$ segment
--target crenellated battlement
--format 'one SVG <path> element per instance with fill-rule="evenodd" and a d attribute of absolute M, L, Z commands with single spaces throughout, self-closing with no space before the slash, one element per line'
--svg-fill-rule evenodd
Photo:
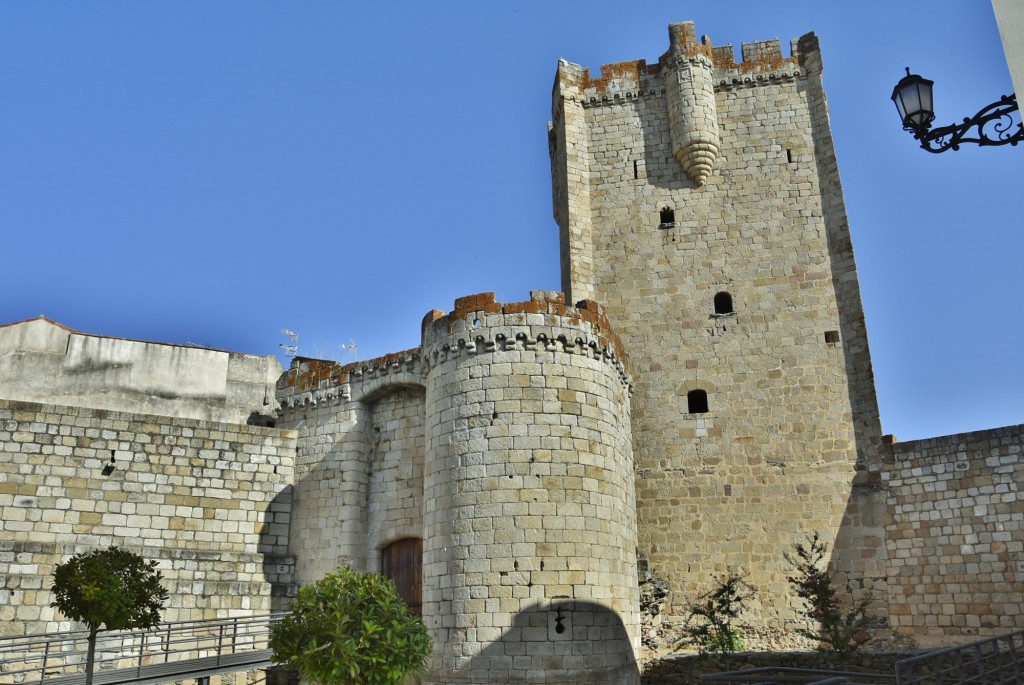
<path fill-rule="evenodd" d="M 334 361 L 295 356 L 290 367 L 278 380 L 276 396 L 284 411 L 292 408 L 316 405 L 320 403 L 361 399 L 371 394 L 378 384 L 408 384 L 411 378 L 420 384 L 422 376 L 419 347 L 389 354 L 369 360 L 343 364 Z"/>
<path fill-rule="evenodd" d="M 495 301 L 494 293 L 483 293 L 457 299 L 453 311 L 447 314 L 436 309 L 424 316 L 422 358 L 429 368 L 454 356 L 485 352 L 520 350 L 540 350 L 582 355 L 602 359 L 616 367 L 623 382 L 629 386 L 628 362 L 622 342 L 612 328 L 601 305 L 591 300 L 580 301 L 574 306 L 566 305 L 564 293 L 548 291 L 532 291 L 530 301 L 503 304 Z"/>
<path fill-rule="evenodd" d="M 653 65 L 642 59 L 601 65 L 599 76 L 593 76 L 590 68 L 560 60 L 555 89 L 568 99 L 581 102 L 586 106 L 623 104 L 637 98 L 665 94 L 664 74 L 668 73 L 671 64 L 681 61 L 700 62 L 710 65 L 715 90 L 764 85 L 805 75 L 810 64 L 820 64 L 817 38 L 812 32 L 790 42 L 790 57 L 783 56 L 781 41 L 777 38 L 742 43 L 739 62 L 732 44 L 714 46 L 706 35 L 697 39 L 694 22 L 684 22 L 669 25 L 670 48 Z"/>
<path fill-rule="evenodd" d="M 628 362 L 622 342 L 614 332 L 601 305 L 585 299 L 574 306 L 566 305 L 563 292 L 533 291 L 529 301 L 503 304 L 495 301 L 494 293 L 484 293 L 458 298 L 450 314 L 434 309 L 424 317 L 422 325 L 423 347 L 389 354 L 369 360 L 343 364 L 335 361 L 295 356 L 290 367 L 278 380 L 276 395 L 283 411 L 324 403 L 365 399 L 372 396 L 378 387 L 398 385 L 422 385 L 431 367 L 453 356 L 471 353 L 538 349 L 603 359 L 615 367 L 624 383 L 629 386 Z"/>
<path fill-rule="evenodd" d="M 826 546 L 837 583 L 854 603 L 875 596 L 869 618 L 896 642 L 938 645 L 1024 626 L 1024 526 L 1016 495 L 1024 481 L 1024 425 L 896 444 L 882 436 L 851 238 L 831 135 L 818 39 L 812 32 L 790 43 L 788 58 L 779 39 L 716 46 L 687 22 L 669 25 L 669 49 L 654 63 L 636 59 L 591 70 L 560 60 L 548 133 L 555 219 L 559 225 L 563 292 L 535 291 L 523 302 L 498 303 L 489 291 L 456 299 L 450 313 L 434 309 L 422 319 L 420 347 L 351 363 L 297 356 L 283 375 L 277 358 L 84 334 L 43 318 L 0 326 L 0 528 L 0 634 L 62 629 L 40 583 L 68 554 L 115 543 L 161 561 L 171 595 L 166 619 L 179 621 L 279 611 L 298 588 L 340 566 L 388 575 L 421 613 L 435 646 L 422 681 L 429 685 L 525 682 L 637 685 L 642 661 L 677 643 L 689 606 L 724 569 L 743 569 L 759 596 L 750 603 L 748 647 L 806 649 L 779 553 L 815 534 Z"/>

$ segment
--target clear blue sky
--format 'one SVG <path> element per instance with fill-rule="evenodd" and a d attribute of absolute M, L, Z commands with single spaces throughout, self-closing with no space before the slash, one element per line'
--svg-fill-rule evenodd
<path fill-rule="evenodd" d="M 336 345 L 355 339 L 362 359 L 418 345 L 420 318 L 432 308 L 448 310 L 457 296 L 494 290 L 501 301 L 524 300 L 531 289 L 559 289 L 558 244 L 551 208 L 546 135 L 552 81 L 559 56 L 589 66 L 640 58 L 655 60 L 667 47 L 667 23 L 692 19 L 717 44 L 792 37 L 814 30 L 821 39 L 836 144 L 857 256 L 884 430 L 909 439 L 1024 422 L 1024 302 L 1022 294 L 1024 148 L 1004 148 L 927 154 L 900 127 L 889 96 L 905 65 L 936 81 L 938 123 L 952 123 L 1013 89 L 988 0 L 823 2 L 376 2 L 8 2 L 0 4 L 0 220 L 4 258 L 0 276 L 0 322 L 47 316 L 84 332 L 265 353 L 278 353 L 282 327 L 300 332 L 300 353 L 348 358 Z"/>

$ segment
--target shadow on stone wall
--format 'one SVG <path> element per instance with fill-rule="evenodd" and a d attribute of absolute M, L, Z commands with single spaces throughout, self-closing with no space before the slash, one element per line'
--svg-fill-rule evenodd
<path fill-rule="evenodd" d="M 517 614 L 511 628 L 507 629 L 498 640 L 487 645 L 451 682 L 481 683 L 567 685 L 636 685 L 639 681 L 639 671 L 626 629 L 618 615 L 609 608 L 590 602 L 562 600 L 533 606 Z"/>
<path fill-rule="evenodd" d="M 821 85 L 814 77 L 801 83 L 800 90 L 807 94 L 815 140 L 816 168 L 822 199 L 828 254 L 836 300 L 839 308 L 838 339 L 825 336 L 824 343 L 842 354 L 852 418 L 857 459 L 842 522 L 834 538 L 831 562 L 840 572 L 836 578 L 854 601 L 870 595 L 875 598 L 871 611 L 883 632 L 888 625 L 886 528 L 888 513 L 882 473 L 891 458 L 891 450 L 883 441 L 864 313 L 855 264 L 853 246 L 830 129 L 827 109 L 820 109 L 824 100 L 816 96 Z M 801 52 L 815 55 L 814 60 L 820 60 L 815 45 L 801 45 Z M 817 41 L 811 36 L 804 36 L 811 41 Z M 821 70 L 819 64 L 810 67 Z"/>
<path fill-rule="evenodd" d="M 279 492 L 262 513 L 259 531 L 258 553 L 262 556 L 262 568 L 265 580 L 271 587 L 271 611 L 285 611 L 290 601 L 296 595 L 297 587 L 295 580 L 295 558 L 287 553 L 293 502 L 293 486 L 288 485 Z"/>
<path fill-rule="evenodd" d="M 701 675 L 770 667 L 811 669 L 865 673 L 895 674 L 895 662 L 912 654 L 908 652 L 867 653 L 848 657 L 844 660 L 833 654 L 818 652 L 747 652 L 727 655 L 704 655 L 688 654 L 670 656 L 650 664 L 644 670 L 640 681 L 641 685 L 686 685 L 699 682 Z M 771 678 L 766 674 L 763 681 L 768 682 Z"/>

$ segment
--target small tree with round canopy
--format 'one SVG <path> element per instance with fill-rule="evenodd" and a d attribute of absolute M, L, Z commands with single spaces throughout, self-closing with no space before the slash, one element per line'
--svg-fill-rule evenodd
<path fill-rule="evenodd" d="M 161 584 L 162 577 L 157 568 L 157 562 L 145 559 L 137 554 L 113 546 L 105 550 L 98 550 L 73 556 L 55 569 L 52 591 L 55 598 L 51 605 L 71 620 L 85 623 L 89 629 L 86 671 L 86 685 L 92 685 L 97 634 L 100 630 L 143 629 L 157 625 L 169 592 Z"/>

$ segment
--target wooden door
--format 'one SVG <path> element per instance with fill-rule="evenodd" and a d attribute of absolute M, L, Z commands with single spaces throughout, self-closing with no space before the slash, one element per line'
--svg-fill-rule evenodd
<path fill-rule="evenodd" d="M 422 600 L 422 540 L 415 538 L 406 538 L 392 543 L 382 551 L 382 574 L 395 582 L 399 595 L 409 607 L 411 612 L 417 615 L 421 615 Z"/>

